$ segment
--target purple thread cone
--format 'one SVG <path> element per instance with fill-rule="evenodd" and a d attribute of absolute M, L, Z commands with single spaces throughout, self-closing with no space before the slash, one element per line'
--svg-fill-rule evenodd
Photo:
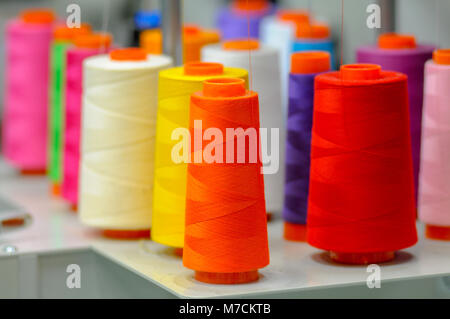
<path fill-rule="evenodd" d="M 357 50 L 357 63 L 368 63 L 379 64 L 385 70 L 401 72 L 408 76 L 408 84 L 411 140 L 415 192 L 416 204 L 417 202 L 418 178 L 420 162 L 421 134 L 423 93 L 424 71 L 424 65 L 426 61 L 432 58 L 433 46 L 423 45 L 419 45 L 413 49 L 383 49 L 373 46 L 362 47 Z"/>
<path fill-rule="evenodd" d="M 244 38 L 259 38 L 259 34 L 260 24 L 263 18 L 273 13 L 274 11 L 274 6 L 270 6 L 266 9 L 248 12 L 236 10 L 230 7 L 227 7 L 220 10 L 217 16 L 217 26 L 221 33 L 222 40 Z"/>
<path fill-rule="evenodd" d="M 286 158 L 285 199 L 282 215 L 286 222 L 301 224 L 306 224 L 309 182 L 311 140 L 314 88 L 314 79 L 316 74 L 291 74 L 289 76 L 289 90 L 288 95 L 289 99 L 287 129 Z"/>

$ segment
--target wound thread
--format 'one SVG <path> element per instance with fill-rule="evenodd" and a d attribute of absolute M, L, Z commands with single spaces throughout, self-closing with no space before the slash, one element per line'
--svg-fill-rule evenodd
<path fill-rule="evenodd" d="M 433 46 L 422 44 L 416 44 L 413 36 L 389 33 L 380 36 L 378 42 L 378 46 L 366 46 L 358 48 L 357 53 L 357 63 L 365 63 L 378 64 L 384 69 L 403 73 L 408 76 L 408 91 L 410 122 L 410 130 L 414 171 L 415 198 L 417 203 L 418 178 L 420 161 L 422 114 L 423 94 L 424 66 L 426 61 L 432 58 Z"/>
<path fill-rule="evenodd" d="M 88 24 L 83 24 L 78 28 L 70 28 L 66 26 L 58 26 L 53 32 L 53 41 L 51 45 L 50 76 L 49 131 L 48 169 L 48 174 L 49 178 L 52 183 L 52 191 L 53 195 L 59 196 L 62 181 L 63 171 L 63 152 L 64 134 L 65 130 L 64 126 L 65 108 L 65 87 L 66 67 L 67 63 L 66 54 L 68 48 L 72 43 L 73 39 L 77 36 L 88 34 L 91 32 L 91 28 Z"/>
<path fill-rule="evenodd" d="M 191 98 L 189 127 L 193 137 L 196 133 L 195 121 L 202 120 L 201 134 L 211 128 L 217 129 L 221 132 L 223 140 L 217 136 L 210 142 L 214 145 L 216 161 L 196 163 L 192 162 L 188 164 L 186 206 L 186 223 L 185 244 L 183 254 L 183 265 L 196 271 L 196 279 L 212 283 L 237 283 L 253 281 L 258 278 L 255 272 L 269 263 L 269 256 L 267 236 L 267 226 L 264 193 L 264 181 L 261 173 L 262 163 L 257 155 L 255 163 L 250 160 L 252 151 L 259 155 L 259 119 L 258 94 L 245 90 L 245 82 L 241 79 L 223 78 L 206 80 L 203 85 L 203 90 L 192 94 Z M 243 149 L 237 148 L 238 140 L 245 136 L 228 136 L 226 131 L 231 128 L 253 129 L 256 147 L 252 150 L 248 141 Z M 205 143 L 200 147 L 192 140 L 191 149 L 193 158 L 196 152 L 206 152 L 208 147 Z M 234 143 L 234 163 L 227 162 L 227 151 L 230 143 Z M 243 163 L 237 163 L 238 152 L 244 150 L 246 155 Z M 220 156 L 218 148 L 222 148 L 223 152 Z"/>
<path fill-rule="evenodd" d="M 419 181 L 418 205 L 419 219 L 426 224 L 426 236 L 431 239 L 450 240 L 450 221 L 449 206 L 450 198 L 449 194 L 450 188 L 449 176 L 450 178 L 449 155 L 448 151 L 450 144 L 448 120 L 450 115 L 449 108 L 450 97 L 448 90 L 450 83 L 450 67 L 449 50 L 434 50 L 433 60 L 429 60 L 425 65 L 424 104 L 423 112 L 422 147 Z"/>
<path fill-rule="evenodd" d="M 65 113 L 64 126 L 65 130 L 64 134 L 63 157 L 63 171 L 62 194 L 63 198 L 69 202 L 76 211 L 78 203 L 79 181 L 80 151 L 81 120 L 82 102 L 82 96 L 83 90 L 82 86 L 83 70 L 83 61 L 89 57 L 107 52 L 112 41 L 112 36 L 108 34 L 102 34 L 95 33 L 87 35 L 75 37 L 75 45 L 67 50 L 67 65 L 65 83 Z M 85 43 L 90 43 L 87 47 Z"/>
<path fill-rule="evenodd" d="M 147 234 L 151 225 L 154 163 L 154 148 L 156 128 L 156 120 L 158 73 L 171 65 L 172 61 L 168 56 L 144 55 L 144 59 L 136 59 L 142 55 L 134 50 L 120 48 L 120 51 L 113 51 L 108 55 L 98 55 L 84 60 L 83 81 L 82 144 L 80 170 L 81 177 L 79 210 L 81 219 L 84 224 L 105 230 L 122 231 L 135 231 L 140 234 Z M 129 54 L 129 61 L 125 58 Z"/>
<path fill-rule="evenodd" d="M 414 245 L 417 241 L 410 137 L 409 130 L 407 87 L 407 79 L 405 75 L 390 71 L 381 71 L 378 78 L 364 80 L 361 74 L 353 74 L 357 71 L 371 73 L 380 66 L 350 65 L 343 66 L 340 72 L 332 72 L 318 75 L 315 80 L 315 91 L 311 151 L 311 159 L 307 227 L 307 239 L 310 244 L 318 248 L 330 251 L 337 261 L 342 262 L 368 263 L 387 261 L 393 252 Z M 348 253 L 353 254 L 352 258 L 348 259 Z"/>
<path fill-rule="evenodd" d="M 47 167 L 48 113 L 49 57 L 54 15 L 50 10 L 29 10 L 21 14 L 21 19 L 15 19 L 8 22 L 6 28 L 6 49 L 5 92 L 2 143 L 3 153 L 6 160 L 17 169 L 27 173 L 45 173 Z"/>

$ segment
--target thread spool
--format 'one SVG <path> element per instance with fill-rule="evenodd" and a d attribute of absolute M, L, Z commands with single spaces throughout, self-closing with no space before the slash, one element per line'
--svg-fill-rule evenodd
<path fill-rule="evenodd" d="M 66 77 L 64 82 L 65 88 L 65 106 L 64 123 L 65 133 L 63 145 L 63 168 L 62 197 L 70 203 L 73 210 L 77 210 L 78 198 L 79 176 L 80 146 L 81 115 L 82 95 L 83 62 L 86 58 L 103 53 L 108 52 L 112 41 L 112 35 L 104 33 L 93 33 L 88 35 L 83 35 L 75 37 L 73 47 L 67 49 L 66 56 L 67 62 Z"/>
<path fill-rule="evenodd" d="M 150 30 L 159 30 L 161 23 L 161 13 L 157 10 L 150 10 L 148 11 L 144 10 L 140 10 L 135 13 L 134 18 L 133 43 L 133 47 L 138 45 L 142 47 L 143 41 L 142 43 L 143 34 Z M 147 51 L 148 53 L 153 54 L 161 54 L 154 51 L 151 52 Z"/>
<path fill-rule="evenodd" d="M 291 71 L 289 75 L 289 109 L 287 125 L 286 160 L 286 168 L 285 193 L 283 210 L 284 228 L 284 238 L 288 240 L 297 241 L 306 241 L 306 226 L 308 198 L 312 122 L 314 98 L 314 78 L 320 73 L 325 72 L 330 70 L 330 56 L 329 52 L 312 51 L 308 52 L 300 52 L 292 54 Z"/>
<path fill-rule="evenodd" d="M 252 76 L 250 80 L 250 88 L 259 93 L 260 119 L 261 127 L 268 130 L 268 137 L 272 138 L 271 129 L 279 129 L 279 139 L 273 143 L 269 143 L 262 146 L 263 154 L 275 154 L 274 145 L 279 146 L 279 163 L 284 163 L 285 143 L 285 123 L 283 118 L 282 101 L 281 96 L 280 71 L 278 57 L 278 53 L 276 49 L 262 45 L 255 39 L 243 39 L 226 41 L 220 45 L 215 45 L 207 46 L 202 49 L 202 61 L 211 62 L 219 62 L 232 67 L 244 68 L 250 71 L 249 53 L 251 57 L 251 70 Z M 266 200 L 267 213 L 280 213 L 282 209 L 284 177 L 284 165 L 280 164 L 276 173 L 264 175 Z"/>
<path fill-rule="evenodd" d="M 276 9 L 266 0 L 245 0 L 243 1 L 233 1 L 231 6 L 221 9 L 218 13 L 216 20 L 216 24 L 224 40 L 235 39 L 239 39 L 248 37 L 255 38 L 259 38 L 260 24 L 264 17 L 271 15 Z"/>
<path fill-rule="evenodd" d="M 91 26 L 87 24 L 81 24 L 80 27 L 70 28 L 66 26 L 59 26 L 54 29 L 53 34 L 53 41 L 51 45 L 50 76 L 49 130 L 48 169 L 48 175 L 52 184 L 51 189 L 51 193 L 55 196 L 59 196 L 61 192 L 63 152 L 64 128 L 65 92 L 66 50 L 76 36 L 91 33 Z"/>
<path fill-rule="evenodd" d="M 381 65 L 383 69 L 405 73 L 408 77 L 409 107 L 412 151 L 414 170 L 414 180 L 416 199 L 417 201 L 418 180 L 420 157 L 421 127 L 422 123 L 423 88 L 424 72 L 424 66 L 426 61 L 432 58 L 433 46 L 420 44 L 416 44 L 414 36 L 402 34 L 388 33 L 379 37 L 377 46 L 365 46 L 357 49 L 357 62 L 362 63 L 373 63 Z"/>
<path fill-rule="evenodd" d="M 263 19 L 261 23 L 260 32 L 261 42 L 268 46 L 278 49 L 279 53 L 280 74 L 281 80 L 281 91 L 283 102 L 283 110 L 285 118 L 287 117 L 288 99 L 287 95 L 288 89 L 288 82 L 290 66 L 290 58 L 294 41 L 296 36 L 296 29 L 298 25 L 304 24 L 309 22 L 309 15 L 307 11 L 299 10 L 281 10 L 274 16 L 270 16 Z"/>
<path fill-rule="evenodd" d="M 258 97 L 257 93 L 245 90 L 245 85 L 242 79 L 223 78 L 205 80 L 203 90 L 192 94 L 190 109 L 190 130 L 194 135 L 198 129 L 193 121 L 202 120 L 201 134 L 211 128 L 220 130 L 224 141 L 215 139 L 216 147 L 223 147 L 223 156 L 217 155 L 215 162 L 209 163 L 203 161 L 198 163 L 192 162 L 188 164 L 186 208 L 186 223 L 185 246 L 183 252 L 183 265 L 195 271 L 195 278 L 203 282 L 217 284 L 233 284 L 250 282 L 258 279 L 258 269 L 265 267 L 269 262 L 263 180 L 261 169 L 262 165 L 259 159 L 259 128 Z M 228 137 L 225 132 L 230 128 L 255 129 L 255 162 L 251 162 L 250 142 L 245 146 L 246 158 L 245 163 L 236 163 L 238 148 L 234 143 L 234 163 L 227 163 L 227 144 L 239 140 L 236 136 Z M 194 140 L 191 148 L 193 157 L 196 152 L 206 150 L 206 145 L 198 147 Z"/>
<path fill-rule="evenodd" d="M 329 26 L 323 23 L 298 23 L 296 30 L 296 39 L 293 44 L 293 52 L 310 51 L 325 51 L 330 53 L 331 57 L 331 68 L 334 69 L 336 68 L 335 56 L 334 52 L 333 43 L 331 39 L 331 34 Z"/>
<path fill-rule="evenodd" d="M 385 262 L 394 258 L 395 251 L 414 245 L 417 241 L 411 152 L 408 115 L 407 78 L 404 74 L 390 71 L 382 71 L 379 65 L 365 64 L 343 65 L 340 72 L 332 72 L 318 75 L 315 80 L 315 87 L 309 194 L 307 224 L 307 237 L 308 243 L 318 248 L 330 251 L 330 257 L 340 263 L 364 264 Z"/>
<path fill-rule="evenodd" d="M 170 58 L 165 56 L 147 55 L 144 50 L 137 48 L 112 50 L 109 55 L 98 55 L 84 60 L 83 76 L 82 148 L 81 153 L 80 217 L 83 224 L 103 229 L 105 236 L 123 239 L 125 237 L 133 239 L 150 236 L 152 205 L 152 188 L 157 99 L 158 72 L 170 66 L 172 62 Z"/>
<path fill-rule="evenodd" d="M 450 240 L 450 217 L 448 204 L 448 191 L 450 187 L 449 179 L 449 160 L 447 150 L 450 145 L 447 120 L 450 114 L 448 109 L 449 101 L 448 89 L 450 84 L 450 49 L 442 49 L 434 51 L 432 60 L 426 61 L 425 68 L 424 101 L 423 110 L 422 147 L 419 179 L 418 210 L 420 220 L 425 223 L 425 234 L 427 238 L 438 240 Z"/>
<path fill-rule="evenodd" d="M 220 40 L 220 34 L 216 30 L 212 30 L 202 29 L 196 25 L 191 24 L 183 26 L 183 60 L 185 64 L 191 62 L 196 62 L 200 61 L 200 54 L 202 47 L 209 44 L 218 43 Z"/>
<path fill-rule="evenodd" d="M 48 92 L 49 54 L 54 16 L 52 10 L 41 9 L 24 11 L 19 19 L 14 19 L 8 22 L 6 28 L 6 56 L 4 116 L 3 135 L 3 155 L 8 162 L 24 174 L 45 174 L 47 155 L 47 116 Z"/>
<path fill-rule="evenodd" d="M 150 30 L 145 30 L 140 33 L 140 35 L 139 46 L 144 49 L 147 53 L 152 54 L 162 54 L 163 49 L 162 48 L 162 34 L 161 29 L 148 29 Z"/>
<path fill-rule="evenodd" d="M 171 247 L 182 248 L 184 244 L 187 163 L 175 163 L 172 158 L 172 151 L 179 141 L 171 138 L 175 129 L 182 128 L 189 129 L 189 106 L 191 93 L 202 90 L 202 84 L 206 79 L 221 77 L 229 77 L 240 78 L 247 81 L 248 72 L 243 69 L 225 67 L 221 64 L 217 63 L 191 62 L 182 67 L 177 67 L 166 70 L 160 72 L 159 81 L 157 127 L 155 147 L 155 165 L 153 203 L 152 240 Z"/>

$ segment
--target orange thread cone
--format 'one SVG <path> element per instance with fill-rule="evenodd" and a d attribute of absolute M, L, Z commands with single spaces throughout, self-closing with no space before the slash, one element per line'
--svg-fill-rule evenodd
<path fill-rule="evenodd" d="M 258 269 L 266 266 L 269 262 L 267 235 L 267 220 L 265 206 L 263 176 L 260 171 L 261 163 L 258 156 L 252 163 L 248 143 L 245 150 L 245 160 L 237 163 L 238 146 L 238 138 L 226 136 L 226 128 L 235 128 L 254 129 L 256 140 L 259 140 L 259 114 L 257 93 L 245 91 L 245 82 L 239 79 L 221 78 L 205 80 L 202 92 L 194 93 L 191 97 L 190 119 L 191 137 L 198 133 L 194 121 L 202 120 L 202 134 L 209 128 L 216 128 L 221 131 L 225 141 L 217 141 L 217 147 L 234 147 L 233 160 L 227 157 L 226 151 L 216 157 L 214 162 L 194 162 L 188 164 L 186 211 L 185 245 L 183 251 L 183 262 L 185 266 L 196 271 L 195 278 L 202 282 L 218 284 L 237 284 L 258 280 Z M 197 152 L 206 152 L 208 146 L 205 142 L 200 150 L 195 140 L 191 149 L 193 159 Z M 255 143 L 258 147 L 253 150 L 258 154 L 259 143 Z"/>

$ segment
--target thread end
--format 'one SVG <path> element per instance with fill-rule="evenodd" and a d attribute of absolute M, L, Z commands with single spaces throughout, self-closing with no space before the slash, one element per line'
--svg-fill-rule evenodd
<path fill-rule="evenodd" d="M 263 10 L 268 8 L 269 4 L 267 0 L 235 0 L 233 3 L 233 8 L 243 11 L 256 11 Z"/>
<path fill-rule="evenodd" d="M 248 50 L 255 50 L 259 49 L 260 45 L 258 40 L 253 38 L 248 38 L 250 39 L 238 39 L 226 41 L 223 44 L 223 49 L 228 50 L 243 50 L 241 51 Z"/>
<path fill-rule="evenodd" d="M 298 24 L 305 24 L 309 23 L 310 18 L 309 16 L 309 12 L 305 10 L 280 10 L 277 15 L 280 20 L 283 21 L 292 22 Z"/>
<path fill-rule="evenodd" d="M 73 41 L 74 38 L 78 36 L 89 34 L 91 33 L 91 27 L 88 23 L 83 23 L 79 26 L 81 27 L 76 27 L 70 28 L 64 25 L 55 28 L 53 32 L 53 36 L 54 40 L 59 41 Z"/>
<path fill-rule="evenodd" d="M 376 64 L 350 64 L 341 66 L 340 70 L 341 74 L 343 80 L 352 80 L 356 81 L 363 80 L 375 80 L 380 78 L 381 74 L 381 66 Z"/>
<path fill-rule="evenodd" d="M 89 34 L 79 35 L 75 37 L 74 36 L 73 43 L 74 45 L 79 48 L 97 49 L 104 48 L 109 48 L 112 42 L 112 37 L 110 34 L 106 33 L 93 33 Z"/>
<path fill-rule="evenodd" d="M 116 49 L 110 52 L 110 59 L 114 61 L 145 61 L 147 58 L 147 53 L 144 49 L 140 48 L 130 47 L 131 48 L 126 48 Z"/>
<path fill-rule="evenodd" d="M 450 227 L 441 226 L 429 225 L 427 223 L 425 231 L 425 236 L 429 239 L 450 241 Z"/>
<path fill-rule="evenodd" d="M 306 237 L 307 239 L 306 232 L 307 228 L 306 225 L 301 224 L 297 224 L 286 222 L 284 224 L 284 237 L 286 240 L 293 241 L 302 242 L 306 242 Z"/>
<path fill-rule="evenodd" d="M 61 194 L 61 185 L 58 183 L 52 183 L 51 188 L 51 194 L 56 197 L 59 197 Z"/>
<path fill-rule="evenodd" d="M 174 254 L 179 257 L 183 257 L 183 248 L 175 248 L 174 250 Z"/>
<path fill-rule="evenodd" d="M 330 55 L 328 52 L 320 51 L 307 51 L 305 52 L 299 52 L 291 54 L 291 73 L 296 74 L 309 74 L 325 72 L 330 70 Z"/>
<path fill-rule="evenodd" d="M 328 25 L 324 24 L 315 24 L 303 23 L 299 23 L 297 24 L 296 33 L 296 37 L 300 39 L 326 39 L 330 37 L 330 29 Z"/>
<path fill-rule="evenodd" d="M 104 237 L 112 239 L 125 240 L 149 239 L 150 237 L 150 229 L 144 229 L 140 230 L 103 230 L 102 234 L 103 234 Z"/>
<path fill-rule="evenodd" d="M 20 172 L 21 175 L 30 176 L 41 175 L 45 175 L 47 174 L 46 169 L 24 169 L 20 170 Z"/>
<path fill-rule="evenodd" d="M 2 221 L 1 225 L 4 227 L 16 227 L 21 226 L 25 224 L 25 219 L 23 218 L 19 218 L 20 217 L 16 218 L 12 218 L 8 219 Z"/>
<path fill-rule="evenodd" d="M 55 16 L 54 12 L 50 9 L 43 8 L 41 9 L 32 9 L 23 11 L 20 16 L 22 21 L 28 24 L 49 24 L 53 23 L 56 17 Z"/>
<path fill-rule="evenodd" d="M 237 97 L 246 95 L 245 81 L 241 79 L 237 78 L 215 78 L 213 79 L 208 79 L 203 82 L 203 95 L 207 97 L 217 97 L 215 98 L 224 97 Z"/>
<path fill-rule="evenodd" d="M 411 49 L 416 48 L 416 41 L 414 36 L 412 35 L 392 33 L 386 33 L 381 35 L 380 35 L 378 39 L 378 47 L 384 49 Z"/>
<path fill-rule="evenodd" d="M 224 74 L 224 68 L 223 64 L 219 63 L 203 62 L 189 62 L 184 65 L 184 75 L 197 76 L 220 75 Z"/>
<path fill-rule="evenodd" d="M 438 64 L 446 65 L 450 65 L 450 49 L 438 49 L 433 52 L 433 61 Z"/>

